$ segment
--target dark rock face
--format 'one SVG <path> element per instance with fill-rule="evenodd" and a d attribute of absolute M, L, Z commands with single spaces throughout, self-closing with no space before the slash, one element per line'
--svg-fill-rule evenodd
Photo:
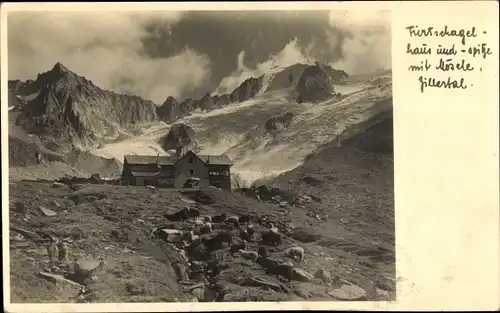
<path fill-rule="evenodd" d="M 231 99 L 230 95 L 226 94 L 222 94 L 224 95 L 217 95 L 213 96 L 214 105 L 217 107 L 224 107 L 230 104 L 231 104 Z"/>
<path fill-rule="evenodd" d="M 161 120 L 163 120 L 167 122 L 171 122 L 174 121 L 179 118 L 180 108 L 179 110 L 179 105 L 175 98 L 171 96 L 169 96 L 162 105 L 157 108 L 157 114 Z"/>
<path fill-rule="evenodd" d="M 294 116 L 294 114 L 289 112 L 280 116 L 271 118 L 270 119 L 266 121 L 265 126 L 267 132 L 272 133 L 288 128 Z"/>
<path fill-rule="evenodd" d="M 335 96 L 336 94 L 332 85 L 333 82 L 344 79 L 348 75 L 344 72 L 335 70 L 328 66 L 317 63 L 316 65 L 309 66 L 305 68 L 295 88 L 297 94 L 296 101 L 300 103 L 303 102 L 317 102 L 326 100 Z M 334 74 L 334 77 L 329 76 Z"/>
<path fill-rule="evenodd" d="M 232 102 L 242 102 L 247 100 L 253 97 L 262 89 L 262 85 L 264 76 L 260 76 L 259 78 L 250 78 L 246 80 L 238 87 L 231 93 L 230 98 L 237 101 Z"/>
<path fill-rule="evenodd" d="M 345 146 L 353 147 L 359 150 L 367 152 L 391 155 L 392 157 L 394 148 L 393 129 L 393 114 L 392 109 L 380 113 L 358 126 L 362 131 L 357 130 L 356 134 L 342 140 L 341 144 Z M 387 101 L 393 101 L 391 99 Z"/>
<path fill-rule="evenodd" d="M 34 98 L 28 100 L 22 108 L 15 123 L 27 131 L 37 135 L 51 138 L 53 142 L 62 142 L 66 144 L 66 148 L 80 147 L 87 148 L 95 147 L 99 144 L 106 141 L 106 137 L 116 137 L 123 130 L 133 130 L 143 124 L 149 123 L 157 119 L 156 106 L 153 102 L 145 100 L 137 96 L 121 95 L 101 89 L 85 78 L 70 71 L 58 62 L 52 70 L 38 75 L 35 81 L 20 84 L 14 80 L 10 85 L 18 92 L 24 95 L 28 93 Z"/>
<path fill-rule="evenodd" d="M 347 79 L 349 75 L 344 71 L 342 70 L 337 70 L 327 65 L 319 63 L 316 63 L 316 66 L 320 68 L 335 82 L 341 81 Z"/>
<path fill-rule="evenodd" d="M 206 93 L 197 103 L 197 107 L 205 111 L 209 111 L 214 109 L 218 107 L 215 106 L 215 102 L 213 97 L 211 97 L 210 93 Z"/>
<path fill-rule="evenodd" d="M 195 138 L 195 134 L 194 130 L 190 127 L 184 124 L 174 124 L 171 128 L 167 135 L 161 139 L 161 144 L 163 149 L 166 150 L 176 149 L 177 147 L 184 146 L 188 146 L 191 148 L 197 147 L 197 142 Z"/>

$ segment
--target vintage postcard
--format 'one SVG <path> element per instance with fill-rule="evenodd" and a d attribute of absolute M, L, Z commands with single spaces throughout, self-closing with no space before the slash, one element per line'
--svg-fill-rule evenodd
<path fill-rule="evenodd" d="M 347 309 L 354 310 L 493 310 L 499 306 L 498 43 L 498 3 L 494 2 L 382 2 L 156 3 L 8 3 L 1 6 L 2 184 L 4 303 L 8 312 L 117 312 Z"/>

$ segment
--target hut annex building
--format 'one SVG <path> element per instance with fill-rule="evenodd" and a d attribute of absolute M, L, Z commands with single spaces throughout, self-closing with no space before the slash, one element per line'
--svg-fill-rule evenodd
<path fill-rule="evenodd" d="M 213 186 L 224 190 L 231 191 L 230 169 L 233 164 L 227 155 L 204 155 L 196 154 L 192 151 L 178 148 L 174 156 L 125 155 L 123 164 L 122 181 L 124 185 L 134 185 L 138 186 L 151 185 L 160 188 L 184 188 L 187 181 L 194 180 L 198 181 L 199 186 Z"/>

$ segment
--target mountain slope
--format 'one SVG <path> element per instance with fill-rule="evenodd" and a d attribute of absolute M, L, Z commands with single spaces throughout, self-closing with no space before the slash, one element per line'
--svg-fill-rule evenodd
<path fill-rule="evenodd" d="M 272 183 L 273 187 L 316 196 L 323 200 L 319 208 L 315 208 L 316 212 L 328 215 L 332 218 L 338 220 L 342 219 L 342 224 L 352 233 L 356 233 L 370 240 L 394 244 L 394 175 L 393 152 L 393 126 L 392 109 L 371 118 L 348 137 L 343 139 L 329 142 L 310 154 L 300 166 L 275 178 Z"/>
<path fill-rule="evenodd" d="M 179 104 L 173 97 L 169 96 L 161 106 L 157 110 L 160 119 L 170 123 L 187 116 L 195 112 L 209 112 L 213 110 L 223 108 L 231 104 L 244 102 L 266 92 L 288 88 L 296 88 L 298 93 L 302 96 L 304 102 L 309 101 L 312 96 L 317 90 L 305 87 L 306 81 L 312 81 L 331 91 L 325 95 L 322 95 L 321 99 L 326 100 L 328 96 L 332 96 L 333 90 L 330 90 L 331 82 L 340 81 L 348 77 L 347 72 L 336 70 L 327 65 L 318 63 L 314 65 L 304 64 L 299 63 L 285 68 L 275 68 L 272 72 L 256 77 L 251 77 L 245 80 L 229 94 L 212 95 L 208 93 L 199 100 L 195 100 L 188 98 Z"/>
<path fill-rule="evenodd" d="M 391 102 L 383 101 L 391 97 L 392 91 L 390 72 L 374 73 L 360 77 L 351 77 L 344 72 L 322 64 L 297 64 L 287 67 L 277 67 L 259 77 L 249 78 L 228 95 L 213 95 L 208 93 L 199 100 L 188 98 L 181 102 L 169 96 L 163 105 L 159 106 L 134 96 L 126 96 L 103 90 L 58 64 L 51 71 L 39 75 L 35 81 L 22 82 L 9 81 L 11 90 L 22 103 L 17 108 L 16 126 L 36 138 L 40 147 L 65 154 L 73 150 L 86 150 L 98 157 L 122 161 L 125 154 L 170 155 L 162 146 L 162 139 L 168 134 L 172 123 L 185 125 L 194 131 L 194 138 L 201 153 L 210 154 L 227 153 L 235 163 L 233 170 L 247 185 L 258 179 L 273 177 L 300 165 L 306 156 L 320 146 L 332 140 L 343 136 L 367 119 L 392 106 Z M 286 114 L 292 118 L 282 122 L 278 119 Z M 296 99 L 301 93 L 305 96 L 302 103 Z M 95 161 L 106 165 L 107 160 Z"/>
<path fill-rule="evenodd" d="M 20 113 L 18 110 L 12 110 L 8 112 L 9 126 L 8 146 L 9 148 L 9 180 L 34 179 L 57 179 L 64 175 L 75 176 L 89 176 L 97 172 L 102 176 L 117 176 L 121 171 L 122 163 L 114 159 L 110 159 L 101 157 L 94 155 L 89 152 L 76 149 L 70 151 L 66 153 L 57 152 L 44 146 L 41 139 L 36 135 L 27 133 L 24 129 L 14 123 Z"/>
<path fill-rule="evenodd" d="M 294 73 L 298 82 L 301 73 L 308 65 L 295 65 L 286 70 L 280 69 L 273 78 L 271 74 L 269 83 L 278 89 L 258 93 L 253 97 L 245 101 L 207 112 L 198 111 L 179 119 L 175 123 L 182 123 L 194 130 L 194 134 L 200 153 L 209 154 L 227 153 L 235 163 L 232 172 L 239 175 L 246 185 L 264 177 L 272 177 L 301 165 L 305 157 L 319 147 L 341 136 L 345 136 L 359 124 L 382 112 L 392 109 L 392 84 L 390 74 L 385 73 L 380 78 L 376 74 L 366 81 L 357 80 L 352 82 L 345 78 L 338 81 L 332 80 L 332 88 L 343 95 L 341 99 L 332 98 L 314 103 L 297 103 L 294 98 L 294 84 L 290 87 L 277 88 L 287 76 L 279 73 Z M 160 124 L 149 129 L 139 136 L 104 146 L 91 152 L 104 157 L 121 159 L 124 154 L 136 154 L 167 155 L 158 142 L 169 132 L 171 125 Z M 287 126 L 271 132 L 266 129 L 266 124 L 273 124 L 273 119 L 286 114 L 293 117 L 285 123 Z M 379 78 L 376 85 L 371 82 L 372 77 Z M 275 83 L 274 79 L 281 80 Z"/>
<path fill-rule="evenodd" d="M 85 78 L 73 73 L 61 64 L 57 63 L 52 70 L 38 75 L 36 80 L 23 83 L 12 81 L 10 83 L 12 90 L 22 96 L 26 100 L 15 123 L 30 133 L 36 134 L 41 137 L 44 145 L 51 145 L 53 149 L 66 152 L 75 147 L 83 149 L 95 147 L 103 143 L 116 139 L 122 134 L 137 131 L 139 127 L 146 126 L 157 119 L 156 106 L 153 102 L 144 100 L 136 96 L 121 95 L 101 89 Z"/>
<path fill-rule="evenodd" d="M 9 168 L 9 175 L 26 177 L 26 171 L 36 171 L 35 178 L 55 179 L 65 174 L 92 170 L 102 174 L 119 170 L 125 154 L 169 155 L 168 149 L 182 143 L 195 144 L 202 154 L 227 153 L 235 163 L 232 172 L 247 186 L 264 177 L 280 194 L 293 195 L 294 201 L 272 201 L 268 198 L 252 199 L 236 190 L 232 193 L 208 187 L 194 190 L 152 189 L 136 186 L 80 184 L 55 188 L 52 182 L 12 182 L 10 192 L 12 298 L 16 301 L 37 300 L 41 301 L 124 302 L 192 301 L 194 296 L 200 301 L 281 301 L 348 300 L 346 294 L 339 296 L 339 287 L 356 285 L 362 290 L 360 297 L 369 301 L 395 299 L 393 128 L 392 124 L 392 85 L 390 72 L 373 73 L 353 78 L 321 65 L 297 64 L 287 68 L 278 68 L 257 78 L 251 78 L 230 94 L 213 96 L 207 94 L 199 100 L 187 99 L 179 103 L 170 96 L 155 114 L 170 124 L 159 121 L 136 136 L 121 138 L 89 151 L 74 150 L 59 155 L 62 161 L 50 161 L 44 164 Z M 172 230 L 192 230 L 191 222 L 173 222 L 165 226 L 165 215 L 187 206 L 199 208 L 201 215 L 256 215 L 255 229 L 259 237 L 273 222 L 284 238 L 280 246 L 266 246 L 273 262 L 293 261 L 284 255 L 287 248 L 299 245 L 305 249 L 305 261 L 293 263 L 301 272 L 300 278 L 288 283 L 265 270 L 274 267 L 265 261 L 249 267 L 239 255 L 230 256 L 228 249 L 217 249 L 215 254 L 207 241 L 188 254 L 183 241 L 176 247 L 150 235 L 154 229 L 166 227 Z M 70 238 L 71 255 L 80 259 L 102 257 L 107 263 L 86 284 L 84 294 L 70 288 L 66 290 L 34 274 L 46 267 L 46 249 L 37 241 L 40 234 L 52 234 L 60 238 Z M 47 134 L 54 136 L 56 124 L 48 123 L 42 137 L 25 132 L 25 124 L 9 123 L 10 146 L 17 145 L 30 151 L 19 153 L 17 157 L 31 156 L 34 149 L 51 154 L 60 147 L 47 144 Z M 64 121 L 63 126 L 77 131 L 82 119 L 78 116 L 76 124 L 56 102 L 64 100 L 67 93 L 49 89 L 48 105 L 41 103 L 45 113 L 36 115 L 35 120 Z M 22 103 L 17 110 L 9 111 L 9 119 L 32 120 L 26 113 L 26 104 L 35 111 L 34 100 L 48 92 L 33 82 L 26 86 L 16 85 Z M 187 275 L 192 282 L 208 279 L 203 289 L 187 290 L 181 286 Z M 247 249 L 256 251 L 263 246 L 260 240 L 249 240 Z M 297 102 L 297 92 L 312 96 L 305 101 Z M 40 207 L 50 208 L 56 216 L 46 217 Z M 131 114 L 137 119 L 135 125 L 144 125 L 144 116 Z M 226 226 L 214 222 L 214 232 L 226 230 Z M 110 107 L 108 119 L 120 122 Z M 212 267 L 210 273 L 197 268 L 197 264 Z M 236 243 L 240 234 L 236 228 L 231 231 Z M 53 268 L 56 274 L 65 273 L 65 268 Z M 119 129 L 135 129 L 124 122 Z M 100 136 L 95 142 L 106 142 Z"/>

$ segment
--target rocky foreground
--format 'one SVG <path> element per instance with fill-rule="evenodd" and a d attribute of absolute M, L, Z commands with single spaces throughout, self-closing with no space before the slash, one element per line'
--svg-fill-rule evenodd
<path fill-rule="evenodd" d="M 11 302 L 71 302 L 76 303 L 103 302 L 248 301 L 358 300 L 391 300 L 395 298 L 395 265 L 393 227 L 383 227 L 384 220 L 356 224 L 362 211 L 341 212 L 313 209 L 322 207 L 326 201 L 316 196 L 282 191 L 264 187 L 230 193 L 211 188 L 196 190 L 155 189 L 99 184 L 69 184 L 34 181 L 20 181 L 10 183 L 10 256 Z M 267 257 L 259 256 L 255 265 L 237 252 L 232 254 L 228 243 L 213 244 L 213 238 L 220 233 L 230 233 L 233 247 L 243 242 L 245 222 L 238 226 L 215 218 L 224 213 L 228 216 L 249 216 L 256 233 L 246 244 L 246 250 L 257 251 L 265 247 L 268 253 Z M 212 217 L 212 232 L 202 234 L 200 218 L 172 221 L 172 214 L 187 207 L 198 210 L 200 215 Z M 55 259 L 51 263 L 48 254 L 49 235 L 67 243 L 68 253 L 62 260 Z M 277 228 L 282 240 L 279 245 L 262 241 L 262 235 L 268 231 L 271 223 Z M 292 246 L 301 246 L 305 252 L 303 261 L 285 256 L 285 251 Z M 292 268 L 291 275 L 275 270 L 281 266 Z M 159 237 L 157 228 L 169 230 Z M 197 239 L 186 234 L 193 229 Z M 377 219 L 373 212 L 369 219 Z"/>

